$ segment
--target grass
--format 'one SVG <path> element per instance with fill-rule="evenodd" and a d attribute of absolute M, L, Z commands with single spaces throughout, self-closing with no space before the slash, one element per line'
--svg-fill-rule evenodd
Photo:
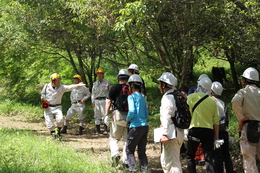
<path fill-rule="evenodd" d="M 36 136 L 36 134 L 29 130 L 24 130 L 10 129 L 0 128 L 0 142 L 1 146 L 0 155 L 0 172 L 11 173 L 38 173 L 36 172 L 47 173 L 59 172 L 66 173 L 76 172 L 84 173 L 84 172 L 88 173 L 91 172 L 96 173 L 115 172 L 111 168 L 108 160 L 97 159 L 97 157 L 90 153 L 77 153 L 74 149 L 67 147 L 61 145 L 63 144 L 56 141 L 46 140 Z"/>

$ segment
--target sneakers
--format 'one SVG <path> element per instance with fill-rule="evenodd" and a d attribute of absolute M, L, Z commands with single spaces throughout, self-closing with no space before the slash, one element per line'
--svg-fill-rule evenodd
<path fill-rule="evenodd" d="M 117 167 L 120 159 L 120 156 L 113 156 L 112 159 L 112 167 Z"/>
<path fill-rule="evenodd" d="M 104 130 L 103 135 L 107 135 L 108 133 L 109 132 L 105 131 Z"/>

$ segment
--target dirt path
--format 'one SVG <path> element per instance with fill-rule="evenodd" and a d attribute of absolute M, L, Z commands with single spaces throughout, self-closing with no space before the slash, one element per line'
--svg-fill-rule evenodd
<path fill-rule="evenodd" d="M 109 138 L 108 140 L 109 135 L 94 135 L 95 130 L 93 125 L 86 125 L 84 132 L 84 134 L 79 136 L 75 135 L 77 128 L 77 124 L 71 122 L 68 129 L 68 134 L 63 134 L 62 144 L 75 148 L 75 150 L 84 152 L 86 150 L 90 150 L 94 153 L 102 157 L 106 158 L 110 158 L 109 143 Z M 6 128 L 29 129 L 39 134 L 40 137 L 46 138 L 50 138 L 49 132 L 45 125 L 44 119 L 34 122 L 30 122 L 21 116 L 16 116 L 8 117 L 0 116 L 0 127 Z M 154 144 L 153 141 L 152 132 L 150 132 L 149 135 L 147 147 L 147 153 L 149 164 L 149 169 L 151 173 L 161 173 L 163 172 L 161 168 L 160 161 L 160 152 L 161 154 L 160 144 Z M 186 173 L 186 163 L 184 158 L 182 158 L 183 172 Z M 203 172 L 204 168 L 203 166 L 198 166 L 199 169 L 198 172 Z M 123 146 L 123 141 L 119 141 L 120 148 L 124 147 Z"/>

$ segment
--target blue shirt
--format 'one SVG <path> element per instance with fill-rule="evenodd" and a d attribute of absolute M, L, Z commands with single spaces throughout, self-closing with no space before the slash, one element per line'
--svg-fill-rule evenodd
<path fill-rule="evenodd" d="M 144 97 L 143 97 L 141 93 L 136 92 L 128 96 L 128 108 L 129 106 L 128 114 L 125 120 L 130 122 L 130 128 L 134 127 L 147 126 L 148 126 L 147 119 L 148 117 L 148 113 L 146 101 Z"/>

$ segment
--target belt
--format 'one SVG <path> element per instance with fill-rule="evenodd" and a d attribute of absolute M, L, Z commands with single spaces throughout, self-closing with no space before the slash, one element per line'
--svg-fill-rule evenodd
<path fill-rule="evenodd" d="M 72 102 L 72 104 L 75 104 L 80 103 L 80 99 L 79 101 Z"/>
<path fill-rule="evenodd" d="M 49 104 L 49 107 L 56 107 L 62 105 L 60 104 Z"/>
<path fill-rule="evenodd" d="M 107 98 L 105 97 L 98 97 L 94 99 L 98 100 L 105 100 Z"/>
<path fill-rule="evenodd" d="M 200 139 L 196 138 L 197 137 L 190 136 L 188 135 L 187 137 L 188 139 L 196 142 L 200 142 Z"/>

